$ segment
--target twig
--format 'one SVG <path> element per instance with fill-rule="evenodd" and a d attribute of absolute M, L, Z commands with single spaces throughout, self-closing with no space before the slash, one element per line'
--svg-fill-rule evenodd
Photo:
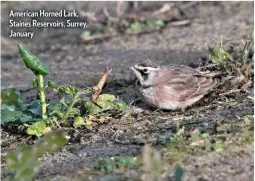
<path fill-rule="evenodd" d="M 172 26 L 182 26 L 190 24 L 192 22 L 189 20 L 182 20 L 178 21 L 174 21 L 169 24 Z"/>
<path fill-rule="evenodd" d="M 117 1 L 116 13 L 118 17 L 122 16 L 124 14 L 125 8 L 125 3 L 127 3 L 123 1 L 119 1 L 118 3 Z"/>
<path fill-rule="evenodd" d="M 62 131 L 62 128 L 58 122 L 57 120 L 53 119 L 53 120 L 59 129 L 60 128 Z"/>
<path fill-rule="evenodd" d="M 106 66 L 106 69 L 100 80 L 97 85 L 98 86 L 96 86 L 98 90 L 95 91 L 94 94 L 91 95 L 91 101 L 98 106 L 101 107 L 101 106 L 96 103 L 96 100 L 101 92 L 105 83 L 107 78 L 109 75 L 111 71 L 112 70 L 110 66 Z"/>
<path fill-rule="evenodd" d="M 254 97 L 250 96 L 248 96 L 246 97 L 252 100 L 254 100 Z"/>
<path fill-rule="evenodd" d="M 32 138 L 31 134 L 30 136 L 26 138 L 26 139 L 21 142 L 22 144 L 26 144 L 28 140 Z"/>
<path fill-rule="evenodd" d="M 118 18 L 114 17 L 111 16 L 108 11 L 107 8 L 104 7 L 103 10 L 104 15 L 108 18 L 108 20 L 113 22 L 117 22 L 120 20 Z"/>
<path fill-rule="evenodd" d="M 228 95 L 233 93 L 242 91 L 242 89 L 238 89 L 234 90 L 231 90 L 227 92 L 220 94 L 218 95 L 223 96 Z"/>
<path fill-rule="evenodd" d="M 95 12 L 81 12 L 81 15 L 88 18 L 88 20 L 94 21 L 95 22 L 99 22 L 98 18 L 96 17 Z"/>
<path fill-rule="evenodd" d="M 84 41 L 88 42 L 95 41 L 99 41 L 97 42 L 101 41 L 100 42 L 109 38 L 116 36 L 117 35 L 105 34 L 103 35 L 99 34 L 101 35 L 97 35 L 85 36 L 81 35 L 81 37 Z"/>
<path fill-rule="evenodd" d="M 175 5 L 170 3 L 167 3 L 163 4 L 163 5 L 160 9 L 153 12 L 152 15 L 152 16 L 156 16 L 160 14 L 166 13 L 166 12 L 171 10 L 171 8 Z"/>

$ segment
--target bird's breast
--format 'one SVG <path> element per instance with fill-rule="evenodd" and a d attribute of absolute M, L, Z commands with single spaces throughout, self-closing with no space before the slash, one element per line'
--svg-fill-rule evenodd
<path fill-rule="evenodd" d="M 145 88 L 143 87 L 139 87 L 139 91 L 142 96 L 146 102 L 153 106 L 157 107 L 156 100 L 155 102 L 155 98 L 156 94 L 155 96 L 155 91 L 153 87 L 149 87 Z"/>

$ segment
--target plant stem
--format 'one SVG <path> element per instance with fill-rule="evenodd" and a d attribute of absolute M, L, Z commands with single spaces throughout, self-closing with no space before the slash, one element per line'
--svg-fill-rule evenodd
<path fill-rule="evenodd" d="M 72 97 L 71 101 L 68 106 L 67 109 L 62 118 L 62 120 L 66 120 L 68 117 L 70 112 L 73 107 L 73 106 L 75 103 L 77 98 L 79 97 L 80 93 L 78 92 L 77 91 L 73 97 Z"/>
<path fill-rule="evenodd" d="M 43 75 L 38 74 L 40 75 L 38 75 L 39 79 L 38 78 L 39 82 L 39 92 L 41 93 L 39 93 L 41 101 L 42 109 L 42 119 L 46 119 L 47 118 L 46 109 L 47 106 L 45 98 L 45 92 L 44 83 L 44 79 Z"/>

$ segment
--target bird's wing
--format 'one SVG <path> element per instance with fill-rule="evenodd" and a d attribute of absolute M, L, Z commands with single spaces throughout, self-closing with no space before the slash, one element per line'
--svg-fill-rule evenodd
<path fill-rule="evenodd" d="M 192 95 L 190 95 L 190 99 L 192 97 L 194 97 L 205 94 L 210 90 L 216 86 L 217 84 L 217 80 L 212 78 L 213 77 L 209 77 L 201 75 L 201 76 L 198 77 L 198 83 L 197 83 L 199 87 L 197 91 Z"/>
<path fill-rule="evenodd" d="M 159 85 L 164 93 L 164 95 L 168 95 L 173 99 L 177 101 L 181 101 L 186 100 L 192 97 L 194 97 L 205 94 L 212 88 L 216 85 L 217 82 L 215 81 L 210 77 L 204 76 L 197 71 L 192 69 L 182 69 L 176 68 L 168 72 L 169 75 L 164 79 L 160 79 L 163 81 L 159 82 L 158 86 Z"/>

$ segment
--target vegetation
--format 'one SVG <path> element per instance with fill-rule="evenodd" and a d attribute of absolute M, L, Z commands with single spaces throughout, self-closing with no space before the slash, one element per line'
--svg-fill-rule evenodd
<path fill-rule="evenodd" d="M 49 68 L 45 65 L 33 54 L 18 44 L 20 53 L 27 68 L 33 72 L 36 78 L 33 81 L 33 85 L 37 92 L 39 98 L 30 103 L 26 104 L 22 103 L 21 98 L 21 94 L 18 89 L 12 88 L 1 92 L 1 124 L 7 124 L 11 122 L 27 126 L 27 133 L 39 137 L 44 136 L 37 144 L 27 147 L 22 147 L 17 151 L 8 153 L 6 157 L 7 168 L 14 173 L 12 180 L 33 180 L 38 172 L 40 166 L 39 159 L 45 152 L 53 152 L 57 150 L 67 142 L 65 135 L 59 132 L 49 131 L 57 127 L 73 127 L 75 128 L 84 127 L 88 129 L 92 129 L 95 119 L 100 122 L 105 122 L 106 118 L 99 119 L 94 116 L 107 110 L 122 110 L 129 107 L 123 101 L 119 100 L 112 94 L 100 94 L 110 70 L 107 70 L 96 87 L 78 88 L 67 84 L 59 85 L 52 81 L 48 81 L 46 85 L 44 79 L 50 72 Z M 178 181 L 182 180 L 185 157 L 185 153 L 191 153 L 196 151 L 211 152 L 223 152 L 232 142 L 227 138 L 230 129 L 228 124 L 225 128 L 216 128 L 217 133 L 224 129 L 224 134 L 213 134 L 203 133 L 197 129 L 190 132 L 186 131 L 184 127 L 180 128 L 175 134 L 170 133 L 163 136 L 167 143 L 158 151 L 150 146 L 145 146 L 142 155 L 132 156 L 106 157 L 94 161 L 91 167 L 95 170 L 107 174 L 107 180 L 114 180 L 116 174 L 123 173 L 127 173 L 134 168 L 142 170 L 143 174 L 136 176 L 148 180 L 162 180 L 164 177 L 162 173 L 166 172 L 165 166 L 168 168 L 175 167 L 174 181 Z M 213 70 L 225 71 L 233 86 L 233 90 L 238 89 L 246 90 L 253 86 L 254 32 L 252 31 L 251 35 L 245 40 L 241 49 L 233 53 L 225 48 L 222 41 L 218 41 L 214 46 L 209 48 L 209 59 L 212 63 Z M 129 24 L 125 31 L 127 33 L 137 33 L 145 31 L 147 29 L 159 29 L 165 26 L 164 22 L 160 20 L 147 20 L 143 22 L 136 21 Z M 240 145 L 244 142 L 254 143 L 254 139 L 251 131 L 244 125 L 236 125 L 232 124 L 232 126 L 242 127 L 242 133 L 238 134 L 240 140 L 234 140 Z M 46 88 L 53 91 L 63 96 L 58 100 L 53 100 L 46 103 Z M 238 119 L 240 122 L 251 124 L 253 116 L 248 116 Z M 90 32 L 84 35 L 89 36 L 96 34 L 104 34 L 103 30 Z"/>
<path fill-rule="evenodd" d="M 128 107 L 123 101 L 116 99 L 114 95 L 108 94 L 103 94 L 99 95 L 103 87 L 109 72 L 108 72 L 107 76 L 103 76 L 98 85 L 94 87 L 90 87 L 82 89 L 79 89 L 70 85 L 66 84 L 58 86 L 52 81 L 48 81 L 48 85 L 44 85 L 44 78 L 49 72 L 48 67 L 41 62 L 36 56 L 24 48 L 20 45 L 18 45 L 19 50 L 22 57 L 27 68 L 31 69 L 36 77 L 33 81 L 33 86 L 37 89 L 40 100 L 36 100 L 28 104 L 23 104 L 21 100 L 21 95 L 18 89 L 12 88 L 1 92 L 1 124 L 13 121 L 23 124 L 28 127 L 26 132 L 31 135 L 41 136 L 56 126 L 61 127 L 61 125 L 70 127 L 72 123 L 76 127 L 84 124 L 83 120 L 85 116 L 97 114 L 105 110 L 114 109 L 120 110 Z M 45 92 L 46 88 L 50 88 L 56 92 L 65 95 L 59 100 L 54 100 L 46 104 L 46 97 Z M 71 97 L 69 101 L 67 96 Z M 93 96 L 93 100 L 89 98 Z"/>
<path fill-rule="evenodd" d="M 252 82 L 254 74 L 254 68 L 253 70 L 254 64 L 254 29 L 253 29 L 250 34 L 247 38 L 247 40 L 242 41 L 243 45 L 243 47 L 239 50 L 231 54 L 230 52 L 225 49 L 222 40 L 217 42 L 216 43 L 213 47 L 209 47 L 209 60 L 211 60 L 214 66 L 221 70 L 225 71 L 230 76 L 236 76 L 234 77 L 236 78 L 232 79 L 232 84 L 237 88 L 246 89 L 252 86 Z"/>
<path fill-rule="evenodd" d="M 97 170 L 102 171 L 107 174 L 116 172 L 118 169 L 123 171 L 131 167 L 135 164 L 136 160 L 136 157 L 124 156 L 120 156 L 122 157 L 115 157 L 105 158 L 101 158 L 97 160 L 93 163 L 93 169 Z"/>
<path fill-rule="evenodd" d="M 64 134 L 62 133 L 56 132 L 52 132 L 50 133 L 45 135 L 44 138 L 37 143 L 32 146 L 23 146 L 21 147 L 16 151 L 8 153 L 6 157 L 6 165 L 8 169 L 14 173 L 14 174 L 10 179 L 10 180 L 15 181 L 20 181 L 24 180 L 28 181 L 32 181 L 38 172 L 40 168 L 40 163 L 38 159 L 45 153 L 48 152 L 52 152 L 56 151 L 62 146 L 66 144 L 67 140 Z"/>
<path fill-rule="evenodd" d="M 131 33 L 135 34 L 140 33 L 144 31 L 155 30 L 155 29 L 159 29 L 165 26 L 165 25 L 164 21 L 160 20 L 147 19 L 145 23 L 136 22 L 130 23 L 129 27 L 126 29 L 126 33 Z"/>

